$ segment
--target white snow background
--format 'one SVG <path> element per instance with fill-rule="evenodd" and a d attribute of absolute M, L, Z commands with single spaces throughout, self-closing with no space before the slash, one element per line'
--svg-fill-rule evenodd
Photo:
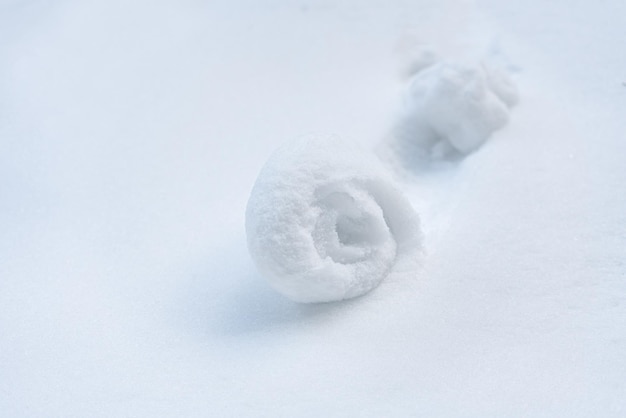
<path fill-rule="evenodd" d="M 626 3 L 616 0 L 583 1 L 407 0 L 237 1 L 88 1 L 0 0 L 0 417 L 319 417 L 323 416 L 526 417 L 624 417 L 626 413 Z M 521 97 L 507 124 L 480 149 L 457 164 L 406 177 L 402 187 L 420 215 L 428 252 L 420 270 L 395 273 L 364 297 L 340 303 L 309 305 L 293 303 L 271 289 L 252 264 L 245 244 L 244 217 L 246 202 L 261 166 L 281 143 L 311 132 L 332 132 L 374 149 L 391 128 L 404 84 L 402 69 L 410 65 L 410 53 L 397 47 L 406 38 L 424 42 L 448 60 L 496 60 L 513 72 Z"/>

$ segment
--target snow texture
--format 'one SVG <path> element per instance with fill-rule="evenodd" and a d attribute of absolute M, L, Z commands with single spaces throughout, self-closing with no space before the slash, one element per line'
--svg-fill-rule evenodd
<path fill-rule="evenodd" d="M 503 127 L 509 120 L 509 108 L 517 103 L 518 97 L 516 87 L 505 72 L 485 66 L 469 66 L 440 62 L 416 73 L 411 79 L 404 96 L 403 107 L 399 118 L 392 133 L 390 142 L 395 154 L 405 159 L 405 163 L 410 165 L 422 160 L 458 159 L 477 150 L 489 139 L 493 132 Z"/>
<path fill-rule="evenodd" d="M 376 287 L 393 267 L 399 257 L 416 256 L 421 246 L 421 235 L 418 217 L 409 203 L 368 155 L 335 136 L 315 136 L 305 137 L 285 146 L 273 155 L 262 170 L 251 193 L 246 212 L 246 228 L 249 250 L 260 271 L 279 292 L 298 302 L 325 302 L 342 300 L 362 295 Z"/>

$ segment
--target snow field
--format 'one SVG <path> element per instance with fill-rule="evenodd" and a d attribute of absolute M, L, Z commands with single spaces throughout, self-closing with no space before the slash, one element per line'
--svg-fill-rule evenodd
<path fill-rule="evenodd" d="M 626 242 L 625 87 L 626 2 L 411 0 L 324 0 L 304 3 L 288 0 L 146 1 L 10 0 L 0 2 L 0 322 L 0 417 L 346 417 L 417 416 L 438 418 L 579 417 L 623 418 L 626 410 L 626 297 L 624 253 Z M 423 42 L 434 42 L 446 62 L 458 62 L 464 50 L 470 69 L 486 50 L 475 39 L 483 39 L 510 54 L 523 98 L 508 122 L 475 152 L 418 169 L 412 158 L 400 187 L 418 213 L 428 255 L 418 270 L 397 260 L 379 286 L 365 296 L 336 303 L 296 304 L 268 286 L 249 256 L 244 225 L 246 204 L 258 172 L 282 140 L 323 129 L 371 147 L 388 133 L 401 90 L 391 52 L 400 33 L 413 27 Z M 374 214 L 358 187 L 349 184 L 345 189 Z M 351 206 L 332 200 L 330 208 Z"/>

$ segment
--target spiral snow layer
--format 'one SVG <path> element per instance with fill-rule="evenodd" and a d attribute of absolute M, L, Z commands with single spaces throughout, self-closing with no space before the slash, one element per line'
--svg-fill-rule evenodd
<path fill-rule="evenodd" d="M 518 98 L 517 89 L 505 72 L 485 67 L 466 67 L 444 63 L 438 63 L 416 74 L 411 80 L 405 96 L 403 112 L 396 126 L 394 134 L 399 153 L 414 154 L 426 158 L 453 158 L 471 153 L 485 143 L 492 133 L 507 124 L 509 116 L 509 108 L 516 104 Z"/>
<path fill-rule="evenodd" d="M 276 290 L 295 301 L 302 302 L 330 302 L 356 297 L 376 287 L 401 259 L 419 256 L 422 242 L 418 217 L 408 201 L 392 184 L 374 159 L 334 136 L 309 136 L 278 150 L 269 160 L 260 173 L 249 198 L 246 214 L 246 229 L 249 251 L 259 270 Z"/>

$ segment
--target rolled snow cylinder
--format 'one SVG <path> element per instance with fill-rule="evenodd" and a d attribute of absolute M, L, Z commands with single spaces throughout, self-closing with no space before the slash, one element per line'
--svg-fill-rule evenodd
<path fill-rule="evenodd" d="M 247 205 L 246 216 L 246 229 L 249 252 L 260 272 L 276 290 L 294 301 L 307 303 L 337 301 L 362 295 L 376 287 L 401 259 L 419 256 L 422 246 L 419 218 L 408 201 L 395 186 L 373 158 L 335 136 L 317 135 L 303 138 L 281 148 L 269 159 L 258 176 Z"/>

